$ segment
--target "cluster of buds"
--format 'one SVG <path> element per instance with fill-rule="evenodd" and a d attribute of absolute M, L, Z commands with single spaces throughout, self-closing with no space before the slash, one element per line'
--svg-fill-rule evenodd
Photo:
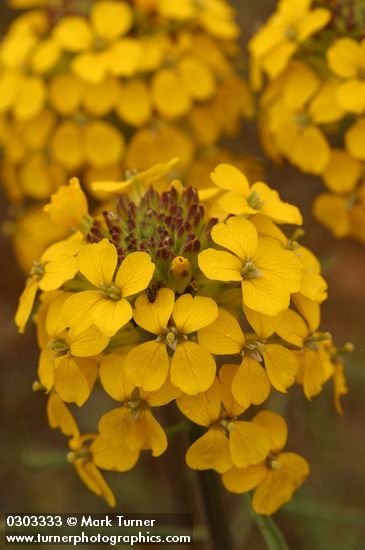
<path fill-rule="evenodd" d="M 316 218 L 338 238 L 350 236 L 365 243 L 365 186 L 364 181 L 365 141 L 365 8 L 363 2 L 356 0 L 324 0 L 320 1 L 280 0 L 276 11 L 251 40 L 249 47 L 252 56 L 253 84 L 260 94 L 259 107 L 259 126 L 264 149 L 273 160 L 280 162 L 284 157 L 304 172 L 320 176 L 328 189 L 316 197 L 313 207 Z"/>
<path fill-rule="evenodd" d="M 336 350 L 328 333 L 319 331 L 321 302 L 327 298 L 327 285 L 320 273 L 319 260 L 299 242 L 300 228 L 289 239 L 282 230 L 282 224 L 302 224 L 301 213 L 261 181 L 250 186 L 244 174 L 231 164 L 219 164 L 211 175 L 212 186 L 200 192 L 168 176 L 172 161 L 133 175 L 124 182 L 95 183 L 95 188 L 115 196 L 114 207 L 93 218 L 88 212 L 86 200 L 77 179 L 60 188 L 46 208 L 53 222 L 75 230 L 68 238 L 51 245 L 33 266 L 16 315 L 16 324 L 22 333 L 30 316 L 35 320 L 41 352 L 35 388 L 46 393 L 49 424 L 69 437 L 69 458 L 88 488 L 114 505 L 116 500 L 99 470 L 127 471 L 135 466 L 141 453 L 149 449 L 156 458 L 167 449 L 169 432 L 156 408 L 174 403 L 193 439 L 186 453 L 186 465 L 195 470 L 216 470 L 228 490 L 239 494 L 254 489 L 253 509 L 260 514 L 271 514 L 290 499 L 309 474 L 309 463 L 296 453 L 283 451 L 288 436 L 285 418 L 271 410 L 274 392 L 286 393 L 299 384 L 309 400 L 320 393 L 323 385 L 333 379 L 336 410 L 342 414 L 340 398 L 347 391 L 341 351 Z M 101 415 L 97 425 L 78 426 L 74 415 L 100 387 L 118 404 Z"/>
<path fill-rule="evenodd" d="M 215 146 L 221 136 L 234 134 L 239 127 L 241 118 L 252 110 L 252 106 L 247 84 L 239 77 L 238 38 L 239 28 L 234 19 L 234 13 L 225 0 L 197 2 L 189 0 L 181 4 L 163 0 L 98 0 L 94 2 L 79 0 L 11 0 L 10 5 L 15 8 L 35 8 L 18 15 L 10 26 L 0 45 L 0 117 L 1 179 L 10 201 L 45 201 L 71 176 L 80 176 L 86 184 L 98 180 L 119 180 L 126 170 L 143 170 L 156 163 L 177 157 L 176 176 L 185 178 L 196 161 L 208 153 L 215 154 Z M 44 230 L 47 220 L 39 208 L 31 211 L 16 232 L 16 251 L 23 266 L 29 263 L 29 227 L 40 227 L 37 234 L 33 231 L 34 253 L 38 253 L 61 235 Z M 22 237 L 27 232 L 27 248 Z"/>

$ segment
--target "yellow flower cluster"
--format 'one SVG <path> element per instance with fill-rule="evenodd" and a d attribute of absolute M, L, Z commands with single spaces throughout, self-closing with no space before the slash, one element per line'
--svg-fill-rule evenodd
<path fill-rule="evenodd" d="M 93 218 L 89 215 L 86 200 L 76 178 L 59 190 L 45 208 L 55 223 L 75 230 L 69 237 L 50 246 L 32 268 L 16 314 L 16 324 L 22 333 L 31 314 L 37 326 L 40 355 L 37 380 L 33 387 L 46 393 L 49 424 L 70 438 L 68 457 L 89 489 L 113 505 L 116 501 L 99 470 L 127 471 L 136 464 L 142 451 L 150 450 L 156 458 L 167 449 L 169 430 L 156 417 L 154 409 L 174 402 L 193 438 L 186 454 L 187 465 L 196 470 L 216 470 L 227 490 L 239 493 L 254 489 L 253 508 L 259 514 L 271 514 L 290 499 L 309 474 L 309 463 L 296 453 L 284 451 L 288 428 L 283 417 L 272 410 L 276 392 L 284 393 L 299 384 L 308 400 L 319 394 L 325 381 L 333 379 L 336 409 L 342 414 L 340 398 L 347 390 L 341 354 L 332 344 L 330 335 L 319 331 L 321 302 L 327 298 L 327 285 L 321 275 L 319 260 L 298 241 L 300 228 L 289 239 L 281 229 L 282 224 L 302 224 L 301 213 L 261 181 L 250 185 L 244 174 L 230 164 L 219 164 L 211 175 L 212 187 L 201 191 L 210 199 L 205 206 L 197 190 L 172 178 L 170 161 L 136 174 L 127 181 L 94 185 L 99 190 L 116 195 L 114 207 Z M 97 426 L 88 426 L 82 435 L 68 404 L 82 405 L 92 398 L 97 380 L 117 405 L 101 415 Z M 213 209 L 219 213 L 219 220 L 206 214 Z M 265 407 L 259 412 L 251 412 L 251 405 Z"/>
<path fill-rule="evenodd" d="M 1 178 L 11 202 L 27 198 L 44 202 L 71 176 L 81 176 L 86 183 L 97 180 L 120 180 L 126 171 L 143 170 L 156 163 L 179 157 L 175 175 L 184 177 L 196 159 L 216 144 L 222 135 L 230 135 L 238 129 L 241 117 L 253 109 L 247 85 L 238 75 L 239 67 L 237 40 L 239 29 L 234 20 L 234 13 L 225 0 L 215 0 L 172 2 L 165 0 L 97 0 L 93 2 L 58 0 L 12 0 L 11 5 L 16 8 L 34 8 L 23 13 L 15 19 L 0 45 L 0 147 L 2 151 Z M 33 211 L 20 227 L 16 248 L 24 251 L 21 235 L 34 220 L 37 214 Z M 46 222 L 43 216 L 38 225 L 43 228 Z M 38 239 L 45 240 L 44 232 Z M 54 235 L 49 235 L 49 245 Z"/>
<path fill-rule="evenodd" d="M 314 2 L 310 0 L 279 0 L 276 11 L 251 40 L 249 46 L 252 59 L 253 86 L 260 91 L 259 124 L 263 146 L 267 154 L 275 161 L 285 158 L 304 172 L 320 176 L 328 190 L 316 198 L 314 204 L 314 215 L 337 237 L 351 236 L 365 243 L 365 185 L 364 180 L 365 144 L 365 41 L 362 36 L 365 20 L 365 9 L 361 3 L 333 0 Z M 264 84 L 263 73 L 267 76 Z"/>

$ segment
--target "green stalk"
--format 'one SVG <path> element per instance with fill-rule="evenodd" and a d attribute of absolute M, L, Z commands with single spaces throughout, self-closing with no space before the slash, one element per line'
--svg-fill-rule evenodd
<path fill-rule="evenodd" d="M 252 508 L 251 503 L 251 498 L 248 492 L 245 494 L 251 514 L 253 519 L 261 533 L 266 543 L 268 550 L 290 550 L 288 545 L 283 534 L 272 518 L 271 516 L 261 515 L 255 513 Z"/>

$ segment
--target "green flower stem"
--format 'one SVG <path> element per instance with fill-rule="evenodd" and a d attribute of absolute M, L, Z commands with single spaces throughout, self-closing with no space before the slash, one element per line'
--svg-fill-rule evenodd
<path fill-rule="evenodd" d="M 230 519 L 227 515 L 226 507 L 224 502 L 223 493 L 223 489 L 218 474 L 211 470 L 196 472 L 199 480 L 205 508 L 205 512 L 211 537 L 212 545 L 212 550 L 233 550 L 234 546 L 230 526 Z"/>
<path fill-rule="evenodd" d="M 245 496 L 253 519 L 261 533 L 266 543 L 268 550 L 290 550 L 288 545 L 283 534 L 274 521 L 271 516 L 260 515 L 255 513 L 252 508 L 251 503 L 251 498 L 248 492 Z"/>
<path fill-rule="evenodd" d="M 176 435 L 181 433 L 190 431 L 192 427 L 192 424 L 184 421 L 177 424 L 172 425 L 165 428 L 166 435 L 169 437 Z"/>

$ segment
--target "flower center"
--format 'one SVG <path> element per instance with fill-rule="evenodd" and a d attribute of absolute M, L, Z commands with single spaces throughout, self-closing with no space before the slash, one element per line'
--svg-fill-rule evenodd
<path fill-rule="evenodd" d="M 251 260 L 250 258 L 247 258 L 241 270 L 241 274 L 244 279 L 250 279 L 257 278 L 261 277 L 261 273 L 255 265 Z"/>
<path fill-rule="evenodd" d="M 277 456 L 273 454 L 269 454 L 266 460 L 266 463 L 269 469 L 274 470 L 280 470 L 282 467 L 282 463 L 278 460 Z"/>
<path fill-rule="evenodd" d="M 298 31 L 292 24 L 285 29 L 285 37 L 289 40 L 294 41 L 296 40 L 298 36 Z"/>
<path fill-rule="evenodd" d="M 249 195 L 247 201 L 249 206 L 254 209 L 259 210 L 263 207 L 264 203 L 264 202 L 261 198 L 259 193 L 255 191 L 252 191 Z"/>
<path fill-rule="evenodd" d="M 103 283 L 100 284 L 101 292 L 104 297 L 108 298 L 114 301 L 117 301 L 121 299 L 121 292 L 119 288 L 113 284 L 111 285 L 107 285 Z"/>
<path fill-rule="evenodd" d="M 38 280 L 39 280 L 43 277 L 45 272 L 44 265 L 38 262 L 34 261 L 30 273 L 31 276 L 34 277 Z"/>
<path fill-rule="evenodd" d="M 302 129 L 306 127 L 310 124 L 311 121 L 309 116 L 307 113 L 303 112 L 295 115 L 295 121 L 298 125 Z"/>
<path fill-rule="evenodd" d="M 69 353 L 69 347 L 66 341 L 62 339 L 52 339 L 47 345 L 47 349 L 48 349 L 53 352 L 54 357 L 58 357 L 66 355 Z"/>

